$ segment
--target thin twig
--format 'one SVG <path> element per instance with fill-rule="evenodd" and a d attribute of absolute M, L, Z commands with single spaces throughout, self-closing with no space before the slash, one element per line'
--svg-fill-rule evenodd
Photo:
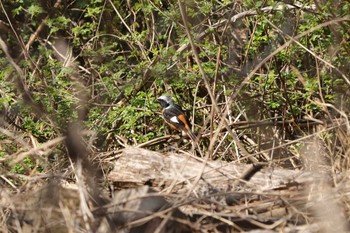
<path fill-rule="evenodd" d="M 211 87 L 208 81 L 204 70 L 201 63 L 195 44 L 189 28 L 187 24 L 187 16 L 185 8 L 181 0 L 179 0 L 178 3 L 184 24 L 185 31 L 189 40 L 195 60 L 197 64 L 202 77 L 202 78 L 211 100 L 214 107 L 217 112 L 220 112 L 217 102 L 212 92 Z M 239 141 L 236 134 L 232 131 L 227 122 L 226 116 L 229 109 L 229 105 L 227 105 L 226 109 L 224 114 L 222 114 L 223 123 L 225 127 L 235 141 L 237 145 L 241 151 L 242 154 L 246 156 L 248 155 L 248 153 L 244 147 Z M 251 162 L 256 162 L 255 158 L 249 158 L 253 161 Z"/>

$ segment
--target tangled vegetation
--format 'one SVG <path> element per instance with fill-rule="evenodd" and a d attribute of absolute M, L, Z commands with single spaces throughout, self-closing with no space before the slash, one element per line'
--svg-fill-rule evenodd
<path fill-rule="evenodd" d="M 306 159 L 300 155 L 306 140 L 316 136 L 321 141 L 323 156 L 334 173 L 347 172 L 350 165 L 349 155 L 350 59 L 350 2 L 344 0 L 276 1 L 266 0 L 226 1 L 196 1 L 146 0 L 128 1 L 106 0 L 44 1 L 24 0 L 0 1 L 0 107 L 1 111 L 0 156 L 1 186 L 12 192 L 20 193 L 33 188 L 27 177 L 40 177 L 51 174 L 60 175 L 66 180 L 74 180 L 72 166 L 81 156 L 104 175 L 111 169 L 109 157 L 116 151 L 129 146 L 138 146 L 157 151 L 190 150 L 191 146 L 186 137 L 166 137 L 179 134 L 171 130 L 162 120 L 156 98 L 168 93 L 185 109 L 201 141 L 191 148 L 193 154 L 215 160 L 233 161 L 241 163 L 261 163 L 293 169 L 307 169 Z"/>

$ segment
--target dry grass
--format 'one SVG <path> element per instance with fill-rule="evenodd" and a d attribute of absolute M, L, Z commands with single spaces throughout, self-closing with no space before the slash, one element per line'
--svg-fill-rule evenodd
<path fill-rule="evenodd" d="M 1 206 L 2 232 L 232 232 L 243 231 L 274 232 L 278 231 L 289 232 L 348 232 L 350 184 L 344 167 L 345 163 L 338 161 L 338 157 L 333 158 L 326 152 L 330 150 L 321 135 L 297 141 L 303 144 L 298 154 L 305 171 L 293 171 L 266 167 L 262 174 L 257 170 L 252 173 L 241 165 L 221 162 L 219 168 L 211 161 L 194 157 L 186 158 L 190 154 L 174 155 L 187 161 L 194 160 L 193 164 L 186 167 L 187 162 L 180 162 L 178 166 L 172 162 L 153 160 L 146 157 L 154 152 L 137 149 L 126 154 L 122 151 L 115 151 L 107 156 L 102 153 L 86 153 L 86 157 L 68 158 L 71 162 L 69 168 L 59 173 L 59 166 L 52 168 L 52 173 L 35 173 L 24 175 L 7 173 L 2 175 Z M 121 180 L 106 177 L 114 165 L 113 173 L 122 176 Z M 211 180 L 215 171 L 222 173 L 223 179 Z M 173 175 L 167 175 L 164 166 L 172 169 Z M 235 170 L 225 168 L 225 166 L 236 166 Z M 170 155 L 159 155 L 171 159 Z M 59 140 L 52 140 L 53 145 Z M 34 152 L 31 156 L 39 156 Z M 140 158 L 135 155 L 141 153 Z M 70 138 L 66 134 L 65 139 Z"/>
<path fill-rule="evenodd" d="M 26 85 L 25 73 L 12 57 L 4 41 L 0 37 L 0 45 L 7 61 L 13 68 L 9 75 L 15 76 L 14 84 L 35 119 L 44 119 L 58 132 L 56 137 L 42 142 L 21 127 L 19 117 L 8 112 L 0 119 L 1 149 L 7 153 L 0 158 L 0 232 L 102 232 L 159 232 L 236 232 L 240 231 L 263 232 L 348 232 L 350 212 L 349 152 L 350 124 L 347 111 L 324 101 L 323 96 L 312 101 L 323 107 L 321 119 L 311 115 L 304 119 L 287 119 L 262 113 L 263 120 L 252 118 L 243 110 L 237 97 L 247 85 L 251 85 L 250 80 L 279 53 L 293 44 L 301 45 L 297 40 L 321 28 L 347 22 L 350 18 L 337 18 L 320 24 L 294 37 L 283 35 L 285 40 L 273 50 L 268 45 L 260 58 L 247 62 L 247 73 L 234 91 L 227 95 L 222 94 L 230 87 L 224 85 L 219 92 L 216 88 L 220 64 L 216 64 L 214 82 L 209 82 L 196 49 L 196 40 L 207 34 L 208 29 L 194 39 L 187 21 L 186 6 L 179 0 L 178 5 L 181 12 L 181 18 L 189 43 L 179 46 L 178 53 L 189 49 L 199 70 L 208 102 L 194 101 L 193 105 L 203 117 L 199 132 L 203 142 L 192 146 L 170 136 L 159 137 L 139 145 L 134 138 L 128 138 L 110 133 L 103 139 L 107 146 L 102 153 L 96 145 L 96 131 L 82 129 L 89 100 L 88 90 L 80 80 L 85 79 L 79 75 L 84 68 L 77 65 L 69 52 L 69 45 L 59 39 L 60 49 L 53 46 L 64 68 L 72 68 L 70 78 L 78 120 L 66 125 L 58 124 L 54 115 L 47 114 L 44 107 L 37 103 Z M 346 85 L 350 84 L 347 76 L 319 55 L 301 46 L 313 58 L 324 65 L 316 69 L 333 69 L 343 80 Z M 223 36 L 230 21 L 257 14 L 257 11 L 246 11 L 214 24 L 214 28 L 224 27 Z M 158 59 L 149 62 L 140 85 L 153 85 L 149 69 Z M 36 39 L 48 19 L 46 17 L 24 47 L 29 48 Z M 136 41 L 144 60 L 149 60 L 145 46 Z M 116 106 L 125 106 L 126 101 L 121 94 L 116 105 L 108 105 L 109 109 Z M 147 149 L 161 148 L 159 154 Z M 269 22 L 276 31 L 283 34 L 273 23 Z M 20 57 L 29 55 L 24 48 Z M 123 21 L 128 32 L 133 30 Z M 118 18 L 123 18 L 114 6 Z M 263 12 L 269 12 L 271 8 L 263 8 Z M 135 142 L 130 150 L 129 142 Z M 302 74 L 299 82 L 304 84 Z M 219 48 L 217 58 L 221 57 Z M 256 165 L 249 168 L 246 164 Z M 238 111 L 236 117 L 231 114 Z M 113 6 L 113 1 L 106 1 Z"/>

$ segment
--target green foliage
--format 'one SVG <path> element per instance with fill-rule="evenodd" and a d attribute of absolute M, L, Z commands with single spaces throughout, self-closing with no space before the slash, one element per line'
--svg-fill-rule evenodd
<path fill-rule="evenodd" d="M 24 174 L 29 170 L 26 168 L 33 168 L 33 164 L 31 159 L 27 157 L 23 160 L 23 164 L 16 164 L 12 167 L 11 172 L 17 173 L 20 174 Z"/>
<path fill-rule="evenodd" d="M 70 19 L 63 16 L 59 16 L 55 18 L 51 18 L 47 20 L 47 24 L 50 29 L 50 33 L 53 34 L 59 31 L 59 30 L 63 30 L 67 27 L 70 22 Z"/>
<path fill-rule="evenodd" d="M 33 136 L 40 142 L 45 142 L 62 134 L 69 123 L 80 119 L 83 128 L 90 129 L 108 140 L 99 150 L 108 150 L 112 144 L 118 145 L 116 136 L 124 137 L 129 144 L 143 143 L 164 134 L 164 124 L 159 114 L 160 106 L 155 103 L 156 97 L 166 92 L 172 95 L 187 109 L 193 108 L 193 94 L 199 101 L 194 105 L 198 109 L 194 116 L 196 127 L 202 127 L 210 114 L 211 102 L 183 26 L 177 3 L 172 1 L 134 1 L 130 4 L 124 1 L 80 0 L 68 4 L 62 2 L 54 11 L 50 2 L 40 4 L 35 1 L 17 1 L 5 3 L 5 11 L 10 15 L 19 37 L 10 31 L 2 31 L 4 40 L 24 74 L 23 83 L 30 96 L 26 96 L 17 81 L 18 75 L 1 50 L 0 65 L 1 110 L 7 111 L 16 109 L 15 121 L 22 128 L 13 130 L 23 131 Z M 319 8 L 310 1 L 305 2 L 305 7 L 315 7 L 307 9 L 286 9 L 287 3 L 272 1 L 254 1 L 250 0 L 232 5 L 232 1 L 186 1 L 187 21 L 196 45 L 200 61 L 210 85 L 222 108 L 228 97 L 239 91 L 234 103 L 242 109 L 229 106 L 234 117 L 246 110 L 250 119 L 269 119 L 273 116 L 289 119 L 301 119 L 323 112 L 320 99 L 332 104 L 342 98 L 346 105 L 350 105 L 348 98 L 343 96 L 348 88 L 341 74 L 349 78 L 350 48 L 349 22 L 343 22 L 320 28 L 298 39 L 302 46 L 292 43 L 263 64 L 242 90 L 236 89 L 256 65 L 290 39 L 325 22 L 349 15 L 349 3 L 342 0 L 337 9 L 331 0 Z M 29 47 L 28 54 L 22 55 L 23 47 L 47 15 L 48 17 L 44 27 Z M 257 14 L 238 19 L 234 22 L 226 21 L 232 14 L 255 9 Z M 324 59 L 338 69 L 340 73 L 318 58 Z M 266 12 L 261 9 L 272 5 L 273 10 Z M 61 43 L 61 50 L 54 46 Z M 64 55 L 56 53 L 68 50 Z M 38 110 L 33 109 L 36 105 L 40 106 Z M 85 108 L 86 115 L 80 113 Z M 14 168 L 17 173 L 21 168 Z"/>
<path fill-rule="evenodd" d="M 39 15 L 39 14 L 43 13 L 43 9 L 38 5 L 31 5 L 27 10 L 30 15 L 31 15 L 31 19 L 35 16 Z"/>

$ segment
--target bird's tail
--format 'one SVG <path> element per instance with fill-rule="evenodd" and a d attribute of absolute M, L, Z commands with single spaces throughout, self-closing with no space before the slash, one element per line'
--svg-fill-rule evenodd
<path fill-rule="evenodd" d="M 189 137 L 190 137 L 193 142 L 197 143 L 198 141 L 197 142 L 197 137 L 195 135 L 191 130 L 187 130 L 187 133 Z"/>

